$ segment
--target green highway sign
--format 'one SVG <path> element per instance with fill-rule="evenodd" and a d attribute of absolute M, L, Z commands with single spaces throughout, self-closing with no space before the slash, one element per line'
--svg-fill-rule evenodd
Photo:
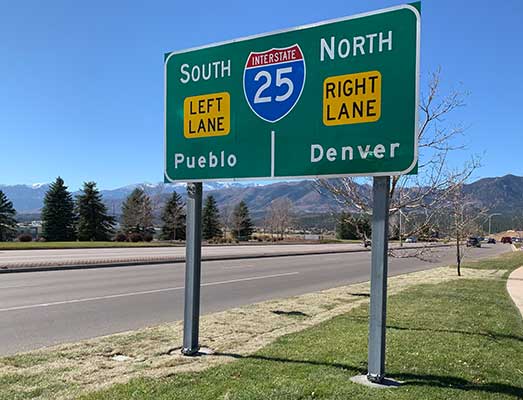
<path fill-rule="evenodd" d="M 219 180 L 361 175 L 379 176 L 405 174 L 411 171 L 417 163 L 417 129 L 420 29 L 420 13 L 414 5 L 402 5 L 391 8 L 268 34 L 261 35 L 165 54 L 165 182 Z"/>

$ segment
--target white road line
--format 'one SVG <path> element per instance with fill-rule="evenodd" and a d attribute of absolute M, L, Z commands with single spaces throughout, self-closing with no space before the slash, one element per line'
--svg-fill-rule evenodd
<path fill-rule="evenodd" d="M 59 305 L 79 303 L 93 301 L 111 299 L 124 297 L 141 295 L 159 293 L 163 292 L 180 290 L 184 289 L 184 285 L 179 287 L 172 287 L 152 290 L 117 294 L 113 295 L 100 296 L 88 298 L 76 299 L 55 302 L 26 305 L 0 309 L 0 312 L 12 311 L 47 307 Z M 288 273 L 269 275 L 237 279 L 224 281 L 220 281 L 201 284 L 202 287 L 208 286 L 212 286 L 235 283 L 239 282 L 256 280 L 280 277 L 299 274 L 299 272 L 291 272 Z"/>

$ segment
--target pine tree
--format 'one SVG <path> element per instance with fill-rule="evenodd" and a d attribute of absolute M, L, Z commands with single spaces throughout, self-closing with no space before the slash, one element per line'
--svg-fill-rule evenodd
<path fill-rule="evenodd" d="M 336 226 L 336 235 L 338 239 L 346 240 L 350 240 L 357 239 L 357 237 L 354 226 L 349 219 L 350 215 L 346 212 L 342 212 L 339 217 Z"/>
<path fill-rule="evenodd" d="M 215 200 L 213 196 L 209 195 L 206 199 L 202 215 L 202 237 L 206 240 L 210 240 L 222 236 L 222 232 L 221 228 L 219 211 Z"/>
<path fill-rule="evenodd" d="M 350 240 L 359 239 L 366 240 L 370 237 L 371 233 L 371 223 L 369 217 L 365 214 L 353 214 L 346 212 L 342 212 L 339 217 L 339 219 L 336 228 L 337 237 L 340 239 L 345 239 Z"/>
<path fill-rule="evenodd" d="M 81 194 L 77 196 L 77 210 L 78 216 L 77 233 L 79 241 L 105 241 L 110 240 L 115 222 L 114 217 L 108 215 L 106 207 L 102 200 L 102 196 L 96 187 L 96 182 L 85 182 Z"/>
<path fill-rule="evenodd" d="M 62 178 L 58 177 L 55 182 L 51 184 L 45 195 L 44 202 L 44 206 L 42 210 L 42 236 L 48 241 L 71 241 L 75 240 L 75 210 L 73 197 L 67 189 Z"/>
<path fill-rule="evenodd" d="M 4 241 L 12 239 L 15 235 L 16 220 L 15 219 L 16 212 L 11 201 L 7 197 L 0 189 L 0 241 Z"/>
<path fill-rule="evenodd" d="M 186 236 L 186 216 L 183 208 L 184 206 L 180 195 L 174 191 L 172 195 L 165 205 L 162 214 L 161 219 L 163 223 L 162 227 L 161 238 L 164 240 L 185 240 Z"/>
<path fill-rule="evenodd" d="M 232 234 L 235 239 L 242 240 L 248 240 L 252 234 L 253 230 L 253 225 L 249 215 L 249 211 L 247 206 L 245 202 L 241 201 L 235 208 L 233 212 L 232 221 Z"/>
<path fill-rule="evenodd" d="M 142 234 L 147 233 L 154 234 L 153 217 L 151 201 L 148 195 L 140 188 L 135 188 L 122 205 L 122 229 L 127 234 L 134 233 L 138 233 Z"/>

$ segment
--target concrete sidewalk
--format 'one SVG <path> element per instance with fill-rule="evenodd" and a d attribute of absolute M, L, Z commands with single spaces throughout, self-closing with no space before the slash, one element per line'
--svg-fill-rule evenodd
<path fill-rule="evenodd" d="M 523 318 L 523 267 L 520 267 L 511 273 L 507 281 L 507 290 L 512 299 L 518 308 Z"/>

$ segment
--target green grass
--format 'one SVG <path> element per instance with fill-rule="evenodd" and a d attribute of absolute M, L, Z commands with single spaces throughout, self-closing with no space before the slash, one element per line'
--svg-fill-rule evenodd
<path fill-rule="evenodd" d="M 506 270 L 509 272 L 523 265 L 523 252 L 509 252 L 494 258 L 468 262 L 466 261 L 461 266 L 465 268 L 486 269 L 491 269 Z"/>
<path fill-rule="evenodd" d="M 95 241 L 91 242 L 0 242 L 0 250 L 18 250 L 41 249 L 72 249 L 95 248 L 115 248 L 138 247 L 163 247 L 180 246 L 180 244 L 175 244 L 167 242 L 140 242 L 136 243 L 128 242 L 114 242 Z"/>
<path fill-rule="evenodd" d="M 82 397 L 83 400 L 138 399 L 228 400 L 309 399 L 430 399 L 523 399 L 523 321 L 507 294 L 504 280 L 461 280 L 435 285 L 421 285 L 389 298 L 387 328 L 387 376 L 404 382 L 400 388 L 392 390 L 373 390 L 350 382 L 349 377 L 366 372 L 367 353 L 368 306 L 362 306 L 349 313 L 299 333 L 282 337 L 273 344 L 251 356 L 236 356 L 237 361 L 198 373 L 185 373 L 162 379 L 139 379 Z M 510 269 L 523 264 L 523 255 L 515 254 L 473 264 L 476 268 Z"/>
<path fill-rule="evenodd" d="M 0 400 L 16 400 L 35 399 L 47 394 L 63 390 L 66 385 L 65 383 L 58 383 L 54 380 L 52 384 L 41 375 L 9 374 L 11 375 L 4 375 L 0 376 L 0 388 L 4 385 L 8 386 L 17 385 L 20 389 L 15 392 L 7 393 L 0 391 Z"/>

